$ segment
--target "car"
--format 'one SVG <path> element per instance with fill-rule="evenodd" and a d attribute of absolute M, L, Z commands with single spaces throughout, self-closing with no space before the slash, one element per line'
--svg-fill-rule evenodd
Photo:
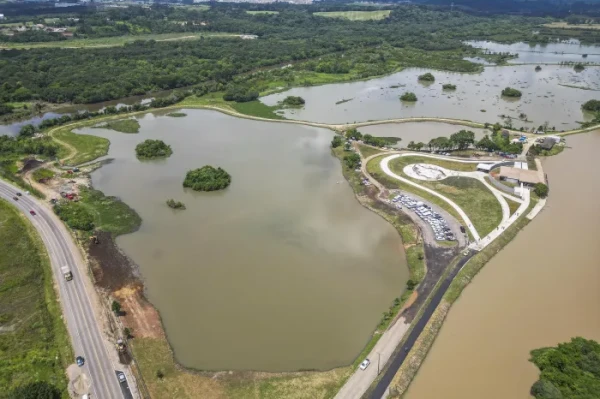
<path fill-rule="evenodd" d="M 32 210 L 30 210 L 30 214 L 33 216 L 37 215 L 36 214 L 36 212 Z"/>
<path fill-rule="evenodd" d="M 76 362 L 79 367 L 82 367 L 84 365 L 85 361 L 83 357 L 81 356 L 77 356 L 76 358 Z"/>
<path fill-rule="evenodd" d="M 18 192 L 15 194 L 18 196 L 22 196 L 22 193 Z"/>
<path fill-rule="evenodd" d="M 13 200 L 18 201 L 18 197 L 15 196 L 14 195 Z"/>
<path fill-rule="evenodd" d="M 120 383 L 125 383 L 126 381 L 126 377 L 124 373 L 122 372 L 118 372 L 117 375 Z"/>
<path fill-rule="evenodd" d="M 367 357 L 360 365 L 360 369 L 363 370 L 364 370 L 370 365 L 370 361 Z"/>

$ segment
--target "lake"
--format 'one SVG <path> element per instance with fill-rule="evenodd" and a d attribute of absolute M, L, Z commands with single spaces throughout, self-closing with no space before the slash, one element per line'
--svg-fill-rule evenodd
<path fill-rule="evenodd" d="M 177 360 L 185 366 L 205 370 L 249 370 L 284 371 L 304 369 L 324 369 L 350 364 L 363 348 L 384 312 L 403 291 L 408 275 L 404 253 L 398 233 L 389 223 L 360 205 L 342 175 L 340 162 L 331 155 L 329 145 L 334 133 L 328 130 L 290 124 L 258 122 L 235 118 L 208 110 L 184 110 L 189 116 L 176 118 L 146 114 L 140 121 L 140 134 L 124 134 L 102 129 L 83 129 L 79 131 L 111 139 L 109 156 L 115 160 L 92 173 L 93 185 L 108 195 L 118 196 L 139 213 L 143 220 L 140 231 L 117 238 L 117 243 L 140 267 L 149 299 L 158 309 Z M 232 177 L 232 185 L 224 191 L 204 193 L 183 189 L 182 184 L 186 171 L 206 165 L 222 166 Z M 134 155 L 135 145 L 146 139 L 161 139 L 173 147 L 173 155 L 166 160 L 140 162 Z M 170 198 L 184 202 L 187 210 L 177 211 L 167 208 L 165 201 Z"/>
<path fill-rule="evenodd" d="M 307 104 L 301 109 L 287 109 L 282 113 L 287 118 L 327 123 L 347 123 L 395 118 L 422 117 L 440 117 L 470 120 L 483 123 L 503 121 L 501 115 L 510 116 L 514 127 L 530 130 L 547 122 L 558 130 L 566 130 L 580 127 L 577 122 L 590 119 L 592 115 L 582 112 L 581 105 L 587 100 L 600 98 L 600 67 L 590 67 L 581 72 L 575 72 L 572 67 L 545 66 L 537 73 L 531 64 L 497 67 L 486 67 L 481 74 L 464 74 L 412 68 L 385 77 L 363 81 L 293 89 L 261 98 L 266 105 L 275 105 L 287 96 L 302 96 Z M 505 98 L 500 94 L 507 85 L 523 92 L 521 99 Z M 398 99 L 404 92 L 414 92 L 419 100 L 414 103 L 403 102 Z M 418 82 L 418 76 L 431 71 L 437 79 L 432 83 Z M 457 86 L 456 91 L 444 91 L 441 86 L 449 82 Z M 526 120 L 521 120 L 520 114 L 524 114 Z"/>

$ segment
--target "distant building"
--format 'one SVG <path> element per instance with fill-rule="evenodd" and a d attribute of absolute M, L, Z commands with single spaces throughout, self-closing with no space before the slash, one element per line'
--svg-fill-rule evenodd
<path fill-rule="evenodd" d="M 555 144 L 556 143 L 554 139 L 550 137 L 545 137 L 543 141 L 537 145 L 539 147 L 544 150 L 551 150 Z"/>

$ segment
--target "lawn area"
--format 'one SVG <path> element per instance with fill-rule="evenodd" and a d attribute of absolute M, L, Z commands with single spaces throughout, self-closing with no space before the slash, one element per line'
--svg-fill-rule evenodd
<path fill-rule="evenodd" d="M 279 12 L 277 11 L 271 11 L 265 10 L 263 11 L 246 11 L 247 14 L 254 15 L 272 15 L 279 14 Z"/>
<path fill-rule="evenodd" d="M 513 201 L 505 197 L 505 201 L 506 200 L 509 207 L 510 215 L 513 215 L 517 210 L 520 206 L 521 204 L 515 201 Z"/>
<path fill-rule="evenodd" d="M 49 259 L 41 241 L 33 227 L 18 211 L 5 201 L 0 200 L 0 267 L 0 326 L 7 330 L 0 333 L 0 397 L 9 397 L 12 389 L 37 381 L 45 381 L 55 386 L 62 394 L 62 398 L 68 398 L 65 368 L 74 360 L 69 339 L 54 289 Z"/>
<path fill-rule="evenodd" d="M 378 149 L 374 148 L 366 145 L 358 144 L 358 147 L 360 152 L 364 158 L 368 158 L 370 156 L 377 154 L 383 153 L 385 151 Z"/>
<path fill-rule="evenodd" d="M 125 203 L 114 197 L 106 196 L 99 190 L 90 189 L 86 187 L 80 187 L 80 193 L 81 199 L 79 203 L 84 206 L 90 211 L 94 218 L 94 225 L 96 229 L 112 233 L 113 237 L 132 232 L 138 229 L 141 223 L 141 219 L 137 213 Z"/>
<path fill-rule="evenodd" d="M 426 163 L 436 165 L 450 170 L 461 171 L 476 171 L 476 163 L 465 163 L 419 156 L 403 156 L 392 160 L 389 164 L 390 169 L 397 174 L 402 174 L 403 168 L 407 165 L 418 163 Z"/>
<path fill-rule="evenodd" d="M 211 32 L 209 33 L 187 32 L 185 33 L 146 34 L 140 35 L 130 35 L 113 37 L 86 39 L 82 39 L 66 40 L 50 42 L 12 43 L 5 42 L 0 44 L 0 48 L 11 49 L 23 49 L 47 47 L 58 48 L 85 48 L 122 46 L 128 43 L 140 40 L 145 41 L 149 40 L 162 41 L 191 40 L 199 39 L 203 37 L 207 38 L 214 37 L 238 36 L 236 34 L 228 33 Z"/>
<path fill-rule="evenodd" d="M 316 12 L 312 15 L 331 18 L 342 18 L 347 19 L 353 21 L 376 20 L 380 20 L 388 17 L 391 11 L 389 10 L 380 10 L 376 11 L 353 11 L 331 12 Z"/>
<path fill-rule="evenodd" d="M 91 135 L 77 134 L 72 132 L 70 127 L 64 127 L 53 132 L 52 137 L 72 147 L 76 150 L 76 154 L 71 154 L 71 149 L 62 145 L 58 155 L 60 159 L 68 158 L 67 163 L 75 165 L 90 161 L 107 154 L 110 143 L 110 141 L 106 139 Z"/>
<path fill-rule="evenodd" d="M 96 128 L 103 128 L 113 130 L 124 133 L 138 133 L 140 126 L 139 122 L 135 119 L 120 119 L 118 120 L 112 120 L 93 127 Z"/>

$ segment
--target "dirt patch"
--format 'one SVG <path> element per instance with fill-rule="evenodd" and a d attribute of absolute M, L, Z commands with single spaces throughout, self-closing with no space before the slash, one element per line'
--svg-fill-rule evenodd
<path fill-rule="evenodd" d="M 145 297 L 143 294 L 143 287 L 140 283 L 136 283 L 113 292 L 113 296 L 121 303 L 124 314 L 121 318 L 124 325 L 132 330 L 132 334 L 134 338 L 160 338 L 164 336 L 164 333 L 159 313 Z"/>
<path fill-rule="evenodd" d="M 44 163 L 34 158 L 26 158 L 28 159 L 23 159 L 21 168 L 20 169 L 20 173 L 25 173 L 38 167 Z"/>
<path fill-rule="evenodd" d="M 97 244 L 90 243 L 88 249 L 94 280 L 97 286 L 110 292 L 117 291 L 124 287 L 138 284 L 138 277 L 132 262 L 117 246 L 110 233 L 104 232 L 98 232 L 97 236 L 98 240 Z"/>

